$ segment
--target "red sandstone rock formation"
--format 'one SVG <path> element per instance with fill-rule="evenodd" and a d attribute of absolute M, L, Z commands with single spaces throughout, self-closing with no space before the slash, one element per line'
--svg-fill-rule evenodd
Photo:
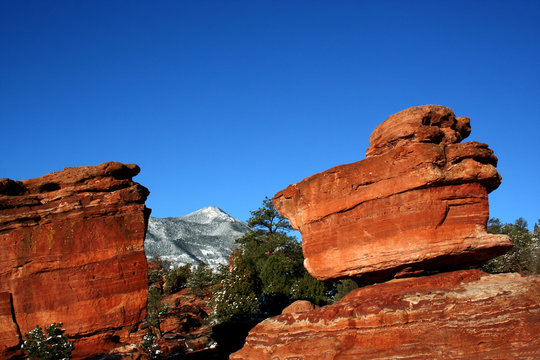
<path fill-rule="evenodd" d="M 387 359 L 540 359 L 540 276 L 523 277 L 517 274 L 488 275 L 478 270 L 469 270 L 440 274 L 418 278 L 396 279 L 389 282 L 356 289 L 336 304 L 301 313 L 284 314 L 264 321 L 251 330 L 243 348 L 231 356 L 230 360 L 271 359 L 276 360 Z"/>
<path fill-rule="evenodd" d="M 74 359 L 104 351 L 117 346 L 129 336 L 129 327 L 136 325 L 145 317 L 147 294 L 147 266 L 143 245 L 149 211 L 144 204 L 149 190 L 131 180 L 139 171 L 138 166 L 110 162 L 95 166 L 70 168 L 34 179 L 19 181 L 0 179 L 0 274 L 0 358 L 8 357 L 10 348 L 18 347 L 22 335 L 34 328 L 61 321 L 69 335 L 76 336 Z"/>
<path fill-rule="evenodd" d="M 499 186 L 501 179 L 496 169 L 497 159 L 487 145 L 476 142 L 458 143 L 470 133 L 469 118 L 456 118 L 451 110 L 442 106 L 428 105 L 408 109 L 391 116 L 375 129 L 371 137 L 366 159 L 352 164 L 342 165 L 312 176 L 281 191 L 273 198 L 276 209 L 290 220 L 292 226 L 301 231 L 306 269 L 315 277 L 321 280 L 355 277 L 368 281 L 375 281 L 421 273 L 425 270 L 459 267 L 480 263 L 507 251 L 512 245 L 507 236 L 486 234 L 486 224 L 488 217 L 488 193 Z"/>
<path fill-rule="evenodd" d="M 305 267 L 318 279 L 332 279 L 350 276 L 369 281 L 419 274 L 428 269 L 435 270 L 476 264 L 506 251 L 511 245 L 507 237 L 487 234 L 488 203 L 487 194 L 500 185 L 500 177 L 495 168 L 497 159 L 486 145 L 475 142 L 458 143 L 470 133 L 469 119 L 456 117 L 449 108 L 433 105 L 407 109 L 391 117 L 373 131 L 365 160 L 352 164 L 339 166 L 292 185 L 275 196 L 274 205 L 302 232 Z M 478 270 L 462 270 L 417 278 L 397 279 L 355 290 L 336 304 L 301 312 L 285 311 L 279 316 L 265 320 L 250 331 L 244 348 L 230 356 L 232 360 L 251 359 L 296 360 L 362 359 L 540 359 L 540 276 L 523 277 L 517 274 L 488 275 Z"/>

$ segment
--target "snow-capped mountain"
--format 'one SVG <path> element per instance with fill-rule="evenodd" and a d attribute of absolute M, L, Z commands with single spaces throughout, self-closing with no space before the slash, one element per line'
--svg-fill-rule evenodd
<path fill-rule="evenodd" d="M 222 264 L 227 264 L 229 256 L 236 239 L 250 231 L 249 227 L 243 222 L 229 215 L 219 208 L 210 206 L 181 217 L 158 218 L 150 217 L 144 244 L 147 260 L 158 256 L 163 260 L 170 262 L 170 266 L 178 266 L 188 263 L 196 264 L 202 261 L 213 267 Z"/>

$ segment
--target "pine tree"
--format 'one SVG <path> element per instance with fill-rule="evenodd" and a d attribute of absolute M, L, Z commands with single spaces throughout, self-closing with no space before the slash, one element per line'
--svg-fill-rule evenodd
<path fill-rule="evenodd" d="M 30 359 L 47 360 L 64 360 L 71 359 L 71 353 L 74 347 L 72 342 L 68 342 L 68 338 L 65 333 L 65 329 L 62 329 L 62 322 L 58 322 L 45 327 L 46 335 L 39 326 L 25 335 L 25 340 L 21 347 Z"/>
<path fill-rule="evenodd" d="M 213 299 L 215 306 L 214 312 L 218 321 L 222 322 L 252 317 L 259 311 L 259 299 L 257 295 L 257 289 L 260 288 L 258 279 L 251 265 L 247 263 L 237 250 L 231 255 L 231 264 L 229 268 L 225 267 L 221 268 L 221 279 L 219 289 Z"/>
<path fill-rule="evenodd" d="M 292 227 L 286 218 L 277 212 L 272 202 L 272 200 L 267 197 L 263 201 L 263 206 L 256 210 L 250 212 L 252 216 L 248 221 L 248 225 L 256 229 L 260 229 L 265 231 L 271 236 L 276 232 L 292 230 Z"/>
<path fill-rule="evenodd" d="M 326 295 L 327 287 L 334 285 L 332 284 L 327 284 L 312 277 L 308 272 L 304 270 L 303 277 L 297 279 L 293 285 L 291 292 L 292 299 L 297 300 L 307 300 L 311 302 L 316 305 L 320 306 L 324 305 L 329 301 Z"/>
<path fill-rule="evenodd" d="M 292 228 L 287 220 L 277 212 L 270 199 L 265 198 L 261 208 L 251 212 L 252 216 L 247 222 L 254 230 L 237 240 L 238 248 L 233 254 L 230 268 L 225 270 L 222 276 L 220 291 L 215 299 L 216 307 L 216 315 L 221 321 L 226 320 L 257 316 L 270 316 L 278 313 L 293 301 L 299 299 L 311 300 L 319 305 L 326 303 L 325 292 L 326 288 L 325 284 L 309 276 L 303 266 L 303 258 L 301 245 L 295 238 L 286 234 Z"/>
<path fill-rule="evenodd" d="M 191 273 L 191 274 L 187 283 L 187 286 L 190 292 L 199 297 L 203 298 L 209 294 L 209 287 L 213 286 L 215 282 L 214 274 L 212 270 L 205 262 L 200 262 Z"/>
<path fill-rule="evenodd" d="M 192 273 L 191 264 L 187 264 L 174 268 L 168 271 L 165 276 L 165 282 L 163 288 L 165 294 L 168 295 L 175 293 L 182 289 L 186 287 L 191 277 Z"/>
<path fill-rule="evenodd" d="M 527 222 L 522 218 L 518 218 L 514 224 L 502 224 L 499 219 L 490 219 L 487 226 L 488 232 L 492 233 L 508 235 L 515 246 L 510 251 L 485 263 L 480 268 L 490 273 L 513 272 L 518 272 L 527 274 L 534 273 L 540 273 L 540 260 L 538 228 L 538 223 L 536 224 L 534 233 L 529 231 Z"/>
<path fill-rule="evenodd" d="M 161 323 L 163 318 L 167 313 L 169 311 L 169 307 L 163 304 L 162 300 L 163 296 L 160 291 L 155 285 L 151 285 L 148 292 L 147 313 L 146 323 L 152 328 L 153 328 L 158 338 L 162 338 Z"/>

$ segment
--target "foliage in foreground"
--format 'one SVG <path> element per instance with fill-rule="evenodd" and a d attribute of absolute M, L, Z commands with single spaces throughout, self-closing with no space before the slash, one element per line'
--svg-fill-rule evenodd
<path fill-rule="evenodd" d="M 153 283 L 149 288 L 148 293 L 147 312 L 146 325 L 153 330 L 155 334 L 158 338 L 162 338 L 161 323 L 169 311 L 169 307 L 162 302 L 163 294 L 161 290 Z"/>
<path fill-rule="evenodd" d="M 165 281 L 163 287 L 163 294 L 168 295 L 175 293 L 188 286 L 188 282 L 192 275 L 192 264 L 186 264 L 176 268 L 170 269 L 165 272 Z"/>
<path fill-rule="evenodd" d="M 151 265 L 148 275 L 149 286 L 147 308 L 147 315 L 144 327 L 148 328 L 154 336 L 160 339 L 163 336 L 161 328 L 161 324 L 165 318 L 169 315 L 171 310 L 169 306 L 164 304 L 163 299 L 164 297 L 178 292 L 183 289 L 187 289 L 188 292 L 200 298 L 204 298 L 212 295 L 212 288 L 216 281 L 216 276 L 211 267 L 202 262 L 195 267 L 191 264 L 187 264 L 174 268 L 170 268 L 162 263 L 159 258 L 151 261 Z"/>
<path fill-rule="evenodd" d="M 43 333 L 42 328 L 38 326 L 25 335 L 25 340 L 21 347 L 29 359 L 50 360 L 60 360 L 71 359 L 71 353 L 74 347 L 72 342 L 68 342 L 68 337 L 65 333 L 65 329 L 61 329 L 63 324 L 60 322 L 45 327 L 45 333 Z"/>
<path fill-rule="evenodd" d="M 527 222 L 522 218 L 517 219 L 514 224 L 508 223 L 502 224 L 499 219 L 493 218 L 488 221 L 487 229 L 489 233 L 508 235 L 515 246 L 510 251 L 483 264 L 480 269 L 490 273 L 515 272 L 526 274 L 540 274 L 540 220 L 535 224 L 533 233 L 529 231 Z"/>
<path fill-rule="evenodd" d="M 155 343 L 155 340 L 156 336 L 151 332 L 149 332 L 143 336 L 143 341 L 141 344 L 144 350 L 148 356 L 152 359 L 160 359 L 162 356 L 162 352 L 159 348 L 159 345 Z"/>
<path fill-rule="evenodd" d="M 210 266 L 203 262 L 200 262 L 191 273 L 186 285 L 189 292 L 200 298 L 203 298 L 212 294 L 211 290 L 213 286 L 216 282 L 216 276 Z"/>
<path fill-rule="evenodd" d="M 275 315 L 292 302 L 299 299 L 308 300 L 318 305 L 324 305 L 330 300 L 327 294 L 329 290 L 328 285 L 315 279 L 308 274 L 303 266 L 303 257 L 300 243 L 293 237 L 287 235 L 287 231 L 292 229 L 288 221 L 276 211 L 270 199 L 265 198 L 262 207 L 252 212 L 247 224 L 254 230 L 235 241 L 238 247 L 232 254 L 230 266 L 221 268 L 221 286 L 214 297 L 215 315 L 219 321 L 225 321 L 259 316 L 263 317 Z"/>

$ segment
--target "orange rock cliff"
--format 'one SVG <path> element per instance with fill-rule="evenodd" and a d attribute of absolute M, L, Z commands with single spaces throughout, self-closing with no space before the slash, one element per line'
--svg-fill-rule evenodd
<path fill-rule="evenodd" d="M 145 318 L 146 312 L 147 290 L 147 264 L 144 252 L 143 243 L 150 210 L 143 205 L 149 193 L 147 189 L 131 180 L 140 170 L 137 165 L 109 162 L 94 166 L 69 168 L 34 179 L 19 181 L 0 179 L 0 274 L 0 358 L 9 358 L 19 349 L 23 335 L 38 326 L 45 326 L 61 320 L 67 333 L 75 338 L 74 359 L 108 350 L 121 344 L 129 335 L 129 331 Z"/>
<path fill-rule="evenodd" d="M 291 224 L 301 232 L 306 269 L 315 277 L 322 280 L 350 277 L 362 278 L 368 281 L 377 281 L 432 269 L 459 267 L 479 263 L 506 252 L 512 245 L 506 236 L 488 234 L 485 229 L 488 218 L 488 193 L 500 186 L 501 178 L 496 169 L 497 159 L 487 145 L 475 142 L 458 143 L 470 133 L 469 118 L 456 118 L 452 110 L 443 106 L 428 105 L 410 108 L 391 116 L 375 129 L 371 137 L 366 159 L 352 164 L 342 165 L 314 175 L 279 192 L 274 198 L 276 209 L 290 220 Z"/>
<path fill-rule="evenodd" d="M 491 275 L 469 267 L 506 252 L 512 245 L 507 236 L 487 234 L 486 229 L 488 214 L 488 193 L 499 186 L 501 178 L 496 169 L 497 159 L 487 145 L 474 142 L 460 143 L 470 132 L 469 118 L 456 118 L 451 110 L 442 106 L 428 105 L 410 108 L 391 116 L 375 129 L 371 137 L 366 159 L 352 164 L 342 165 L 312 176 L 279 192 L 274 198 L 276 209 L 290 220 L 292 225 L 301 231 L 306 269 L 316 278 L 324 280 L 352 277 L 366 283 L 386 281 L 354 290 L 335 304 L 317 308 L 304 304 L 292 305 L 279 316 L 267 319 L 251 330 L 242 349 L 230 356 L 232 360 L 265 359 L 279 360 L 392 359 L 540 359 L 540 276 L 523 276 L 519 274 Z"/>

